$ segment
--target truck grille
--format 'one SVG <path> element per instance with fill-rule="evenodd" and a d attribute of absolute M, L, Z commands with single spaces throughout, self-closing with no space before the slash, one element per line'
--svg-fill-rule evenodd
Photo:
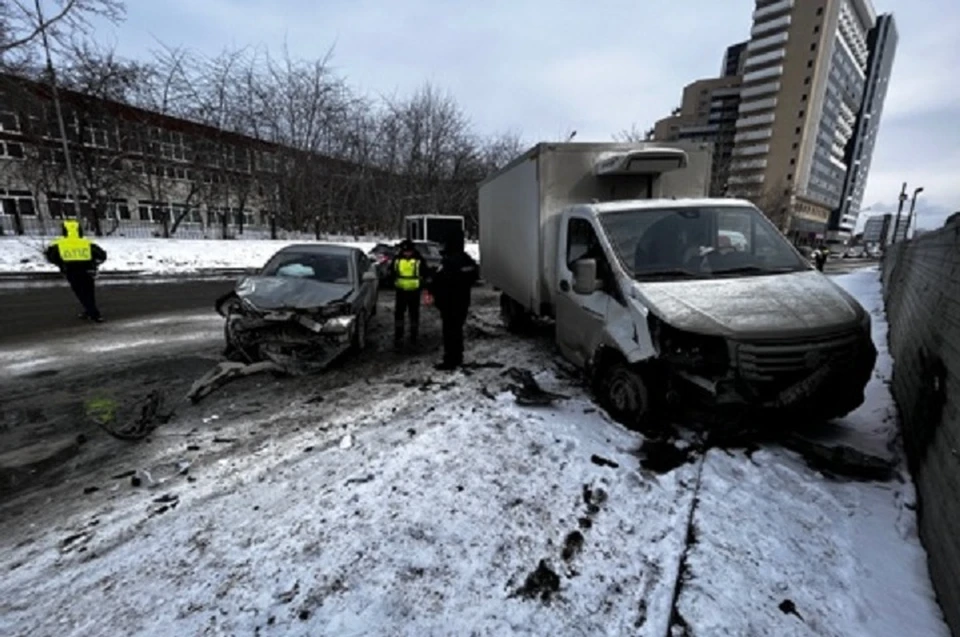
<path fill-rule="evenodd" d="M 839 334 L 833 334 L 821 337 L 807 337 L 792 339 L 776 339 L 739 343 L 737 347 L 737 358 L 740 377 L 744 380 L 760 383 L 772 383 L 789 382 L 806 376 L 824 365 L 836 360 L 851 359 L 857 355 L 861 337 L 859 329 Z"/>

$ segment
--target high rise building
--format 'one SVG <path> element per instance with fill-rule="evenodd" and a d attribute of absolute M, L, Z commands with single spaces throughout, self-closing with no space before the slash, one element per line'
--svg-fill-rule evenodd
<path fill-rule="evenodd" d="M 797 238 L 824 238 L 831 213 L 839 207 L 847 174 L 847 147 L 854 134 L 864 92 L 868 62 L 868 35 L 878 19 L 869 0 L 756 0 L 751 38 L 747 43 L 733 156 L 728 183 L 729 194 L 754 198 L 785 231 Z"/>
<path fill-rule="evenodd" d="M 699 80 L 688 85 L 684 89 L 680 107 L 669 117 L 659 120 L 654 126 L 653 140 L 670 141 L 687 140 L 714 144 L 710 192 L 711 196 L 721 196 L 725 193 L 729 165 L 733 149 L 735 128 L 738 115 L 740 76 L 732 76 Z"/>
<path fill-rule="evenodd" d="M 866 73 L 865 89 L 860 109 L 858 113 L 853 137 L 848 142 L 844 160 L 848 167 L 841 194 L 839 205 L 831 214 L 828 229 L 833 238 L 847 239 L 856 225 L 858 215 L 862 205 L 865 187 L 893 64 L 899 35 L 892 14 L 883 14 L 878 17 L 875 25 L 868 35 L 869 56 Z"/>
<path fill-rule="evenodd" d="M 746 58 L 746 49 L 749 41 L 743 41 L 730 46 L 726 49 L 721 68 L 721 77 L 742 76 L 744 63 Z"/>

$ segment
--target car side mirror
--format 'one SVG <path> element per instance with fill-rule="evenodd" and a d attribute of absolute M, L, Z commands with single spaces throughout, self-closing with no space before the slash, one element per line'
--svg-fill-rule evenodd
<path fill-rule="evenodd" d="M 593 293 L 598 289 L 597 272 L 597 263 L 595 259 L 580 259 L 573 264 L 574 268 L 574 278 L 573 289 L 576 294 L 581 295 L 588 295 Z"/>
<path fill-rule="evenodd" d="M 362 274 L 362 280 L 366 282 L 371 282 L 377 280 L 377 274 L 374 272 L 368 270 Z"/>

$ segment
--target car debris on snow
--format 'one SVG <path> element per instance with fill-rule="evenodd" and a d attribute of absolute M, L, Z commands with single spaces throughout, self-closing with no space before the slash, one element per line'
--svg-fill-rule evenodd
<path fill-rule="evenodd" d="M 235 379 L 265 372 L 283 372 L 281 368 L 271 361 L 263 361 L 251 364 L 247 364 L 229 361 L 225 361 L 217 364 L 213 369 L 196 381 L 193 384 L 187 395 L 187 399 L 194 403 L 198 402 L 209 394 Z"/>

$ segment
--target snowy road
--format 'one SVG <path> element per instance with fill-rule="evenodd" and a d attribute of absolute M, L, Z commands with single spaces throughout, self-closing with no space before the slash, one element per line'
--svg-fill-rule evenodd
<path fill-rule="evenodd" d="M 236 281 L 232 279 L 189 281 L 167 279 L 147 282 L 124 282 L 100 281 L 97 290 L 98 306 L 111 325 L 103 325 L 102 332 L 111 333 L 112 325 L 119 321 L 124 324 L 133 319 L 161 314 L 202 313 L 213 314 L 213 299 L 229 291 Z M 0 347 L 33 339 L 49 340 L 53 338 L 62 339 L 89 331 L 90 326 L 77 320 L 78 304 L 66 282 L 59 281 L 52 285 L 9 285 L 0 287 L 0 305 L 4 310 L 0 315 Z M 55 330 L 69 330 L 69 333 L 49 334 Z"/>
<path fill-rule="evenodd" d="M 426 353 L 406 358 L 376 344 L 364 359 L 348 360 L 322 377 L 307 379 L 248 378 L 226 387 L 198 405 L 179 404 L 174 418 L 143 443 L 125 444 L 93 434 L 51 484 L 37 484 L 0 501 L 0 635 L 226 634 L 385 635 L 653 635 L 851 635 L 946 635 L 915 531 L 913 488 L 905 473 L 890 482 L 859 482 L 827 477 L 810 468 L 799 455 L 771 444 L 755 449 L 683 453 L 659 474 L 646 467 L 642 437 L 608 420 L 554 355 L 546 338 L 519 340 L 496 328 L 495 295 L 485 290 L 471 320 L 469 358 L 480 365 L 447 377 L 432 372 L 437 325 L 427 326 Z M 107 353 L 54 409 L 47 427 L 76 432 L 76 407 L 112 373 L 122 397 L 161 383 L 179 392 L 216 357 L 216 323 L 196 317 L 193 328 L 181 333 L 162 323 L 154 325 L 168 369 L 140 369 L 121 346 Z M 886 381 L 890 374 L 876 271 L 864 271 L 841 279 L 874 313 L 880 359 L 864 408 L 820 434 L 874 451 L 886 449 L 896 431 Z M 520 407 L 509 390 L 511 367 L 532 371 L 545 388 L 567 397 L 548 407 Z M 31 379 L 15 373 L 17 412 L 41 409 L 43 399 L 26 391 L 55 385 L 37 366 Z M 29 430 L 24 419 L 7 418 L 1 437 Z M 68 359 L 72 352 L 36 351 L 11 365 L 29 365 L 29 356 Z M 192 332 L 197 340 L 174 340 Z M 128 339 L 142 338 L 142 325 Z"/>

